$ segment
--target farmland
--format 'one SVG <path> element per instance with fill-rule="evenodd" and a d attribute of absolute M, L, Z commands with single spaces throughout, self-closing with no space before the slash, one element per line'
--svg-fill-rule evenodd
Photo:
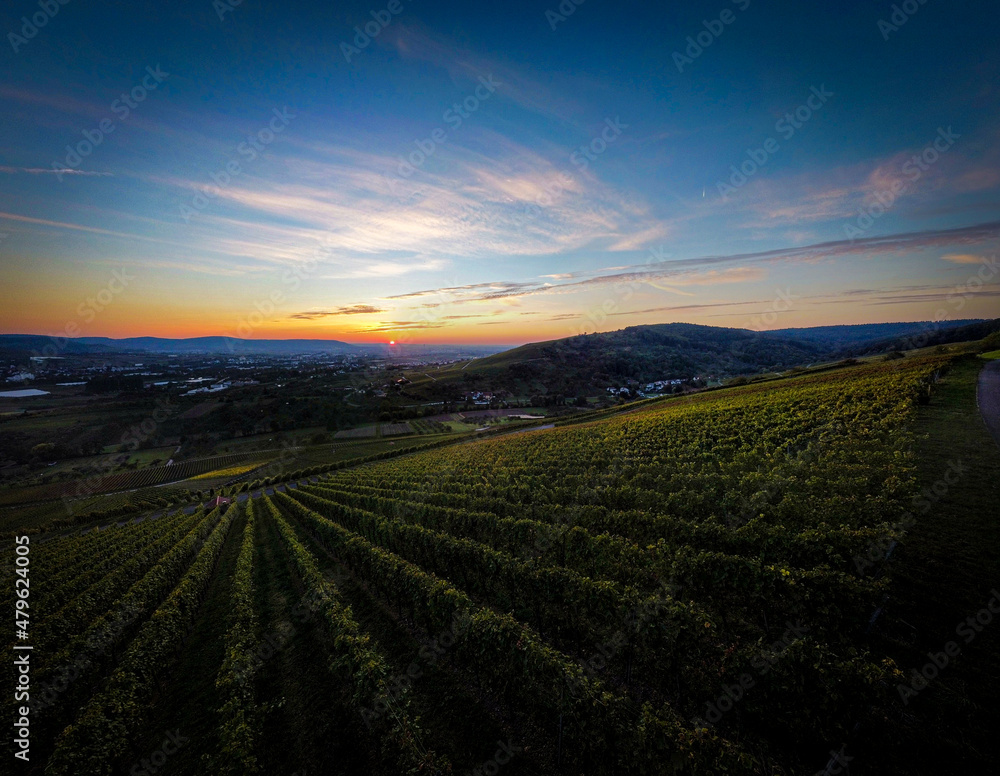
<path fill-rule="evenodd" d="M 321 474 L 288 486 L 253 488 L 226 511 L 167 511 L 159 517 L 43 542 L 32 536 L 33 762 L 39 774 L 124 774 L 162 743 L 164 729 L 184 737 L 166 772 L 256 773 L 464 773 L 493 761 L 510 773 L 796 773 L 821 771 L 832 748 L 866 752 L 873 772 L 893 773 L 892 758 L 857 731 L 877 730 L 884 740 L 908 740 L 918 722 L 899 722 L 897 687 L 914 657 L 900 644 L 885 601 L 904 607 L 915 586 L 906 564 L 898 591 L 885 548 L 908 537 L 913 497 L 932 462 L 921 456 L 921 433 L 939 394 L 968 413 L 969 360 L 934 353 L 651 403 L 638 410 L 536 432 L 432 449 Z M 250 464 L 233 461 L 202 474 L 245 474 Z M 13 607 L 13 585 L 4 586 L 5 606 Z"/>

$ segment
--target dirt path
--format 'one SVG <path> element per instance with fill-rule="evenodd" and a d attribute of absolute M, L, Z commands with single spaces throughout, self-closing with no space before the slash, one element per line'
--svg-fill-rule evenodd
<path fill-rule="evenodd" d="M 1000 360 L 994 360 L 987 363 L 979 374 L 977 394 L 977 401 L 980 412 L 995 441 L 1000 445 Z"/>

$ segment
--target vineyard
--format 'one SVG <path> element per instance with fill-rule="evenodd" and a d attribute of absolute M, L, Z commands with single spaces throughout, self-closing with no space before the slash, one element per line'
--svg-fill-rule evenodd
<path fill-rule="evenodd" d="M 917 484 L 911 423 L 948 361 L 929 355 L 653 403 L 635 412 L 372 462 L 250 496 L 224 511 L 177 513 L 32 545 L 32 763 L 37 774 L 130 774 L 175 728 L 183 738 L 164 773 L 378 773 L 640 774 L 815 773 L 857 725 L 884 720 L 902 670 L 866 640 L 891 585 L 883 571 L 884 548 L 900 537 Z M 250 471 L 243 455 L 212 465 Z M 14 607 L 13 585 L 6 585 L 5 611 Z"/>
<path fill-rule="evenodd" d="M 242 464 L 249 462 L 266 460 L 268 456 L 254 452 L 239 453 L 181 462 L 167 466 L 148 467 L 135 471 L 120 472 L 111 474 L 96 474 L 88 478 L 19 489 L 13 489 L 0 493 L 0 504 L 26 503 L 50 500 L 78 498 L 96 494 L 138 489 L 186 479 L 207 473 L 220 468 Z"/>
<path fill-rule="evenodd" d="M 419 439 L 375 439 L 286 448 L 279 452 L 237 453 L 175 464 L 167 468 L 185 478 L 164 483 L 102 493 L 99 489 L 102 483 L 121 484 L 121 477 L 105 478 L 99 477 L 32 488 L 8 489 L 0 499 L 0 504 L 40 496 L 50 499 L 31 503 L 0 506 L 0 531 L 53 529 L 67 526 L 91 524 L 96 521 L 133 516 L 147 511 L 206 499 L 214 489 L 239 491 L 284 479 L 329 471 L 352 462 L 357 463 L 410 452 L 462 439 L 460 435 L 428 434 Z M 159 479 L 154 469 L 128 473 L 130 483 Z M 57 491 L 65 494 L 59 501 L 50 498 Z M 192 470 L 203 473 L 186 477 Z"/>

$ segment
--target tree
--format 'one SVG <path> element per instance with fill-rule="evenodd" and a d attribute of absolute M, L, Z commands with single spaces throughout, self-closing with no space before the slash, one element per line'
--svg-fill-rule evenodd
<path fill-rule="evenodd" d="M 31 448 L 31 457 L 36 460 L 51 458 L 52 454 L 56 447 L 55 443 L 49 442 L 45 442 L 37 444 Z"/>
<path fill-rule="evenodd" d="M 980 344 L 980 352 L 990 352 L 994 350 L 1000 349 L 1000 331 L 995 331 L 983 339 Z"/>

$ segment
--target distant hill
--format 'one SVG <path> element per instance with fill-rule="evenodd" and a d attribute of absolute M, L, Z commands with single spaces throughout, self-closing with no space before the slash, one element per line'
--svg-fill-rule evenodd
<path fill-rule="evenodd" d="M 914 348 L 942 345 L 959 342 L 978 340 L 1000 330 L 1000 318 L 992 320 L 984 320 L 971 323 L 959 321 L 953 322 L 926 322 L 918 325 L 916 329 L 891 337 L 857 344 L 842 351 L 840 355 L 850 356 L 869 355 L 897 350 L 901 351 Z"/>
<path fill-rule="evenodd" d="M 801 365 L 893 350 L 982 338 L 995 329 L 998 322 L 955 321 L 938 323 L 924 322 L 815 327 L 763 332 L 680 323 L 633 326 L 618 331 L 584 335 L 526 345 L 469 363 L 466 368 L 436 375 L 434 384 L 414 385 L 409 393 L 426 398 L 446 388 L 458 390 L 505 389 L 517 395 L 554 393 L 571 396 L 626 384 L 630 379 L 642 384 L 659 380 L 704 377 L 722 378 L 781 370 Z"/>
<path fill-rule="evenodd" d="M 67 339 L 57 339 L 42 335 L 0 334 L 0 350 L 13 351 L 28 351 L 46 354 L 46 349 L 54 347 L 59 351 L 73 354 L 126 352 L 173 353 L 225 353 L 275 355 L 314 354 L 318 353 L 347 354 L 363 352 L 364 348 L 335 340 L 297 339 L 280 340 L 262 339 L 252 340 L 218 336 L 177 339 L 150 337 L 141 337 L 117 339 L 102 337 L 86 337 Z"/>
<path fill-rule="evenodd" d="M 40 354 L 106 354 L 130 352 L 144 352 L 162 354 L 193 354 L 202 353 L 276 355 L 318 354 L 357 355 L 363 354 L 386 356 L 393 358 L 466 358 L 489 355 L 507 349 L 499 346 L 478 345 L 410 344 L 391 346 L 386 343 L 354 344 L 333 340 L 309 339 L 245 339 L 217 336 L 178 339 L 149 337 L 139 337 L 116 339 L 103 337 L 55 338 L 43 335 L 0 334 L 0 352 Z M 53 346 L 60 353 L 51 353 Z"/>
<path fill-rule="evenodd" d="M 576 393 L 582 390 L 623 384 L 630 379 L 643 383 L 656 380 L 755 373 L 820 360 L 829 350 L 813 343 L 765 335 L 746 330 L 680 323 L 628 327 L 619 331 L 584 335 L 526 345 L 473 362 L 465 369 L 446 378 L 449 382 L 459 380 L 470 387 L 487 386 L 525 393 L 543 390 L 548 393 Z"/>
<path fill-rule="evenodd" d="M 935 324 L 928 322 L 909 322 L 827 326 L 804 328 L 791 328 L 767 331 L 765 335 L 780 338 L 812 343 L 834 350 L 838 350 L 867 345 L 872 343 L 904 338 L 927 330 L 932 326 L 936 332 L 981 323 L 984 319 L 962 319 L 964 320 L 945 321 Z"/>
<path fill-rule="evenodd" d="M 0 352 L 22 354 L 26 352 L 31 354 L 38 353 L 42 355 L 48 355 L 46 348 L 54 347 L 61 352 L 69 354 L 98 353 L 106 353 L 111 351 L 106 347 L 86 344 L 76 339 L 59 339 L 43 335 L 5 334 L 0 334 Z"/>

